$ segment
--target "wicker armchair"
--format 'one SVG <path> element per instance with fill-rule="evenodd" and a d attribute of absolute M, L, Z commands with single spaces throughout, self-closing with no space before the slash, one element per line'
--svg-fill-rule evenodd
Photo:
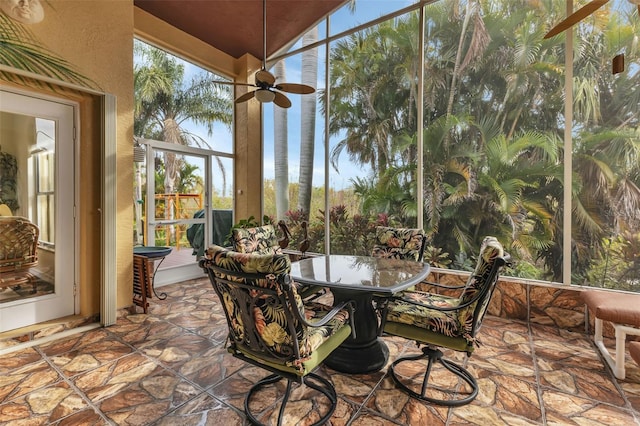
<path fill-rule="evenodd" d="M 22 217 L 12 216 L 2 216 L 0 219 L 0 288 L 17 287 L 26 284 L 31 284 L 33 293 L 37 291 L 36 284 L 37 280 L 28 270 L 38 263 L 38 254 L 37 250 L 39 234 L 39 228 L 27 219 Z"/>

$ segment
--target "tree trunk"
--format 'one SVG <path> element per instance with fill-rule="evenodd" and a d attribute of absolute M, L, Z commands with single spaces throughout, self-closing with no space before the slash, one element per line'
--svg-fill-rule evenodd
<path fill-rule="evenodd" d="M 165 195 L 170 194 L 174 194 L 175 190 L 175 183 L 177 176 L 177 157 L 175 153 L 164 151 L 165 179 L 164 178 L 165 191 Z M 169 118 L 164 121 L 163 135 L 165 142 L 179 144 L 180 142 L 180 131 L 179 126 L 175 120 Z M 170 220 L 175 220 L 175 206 L 173 202 L 173 197 L 165 196 L 165 219 Z M 173 225 L 169 225 L 168 230 L 170 235 L 169 242 L 176 241 L 175 228 Z"/>
<path fill-rule="evenodd" d="M 316 96 L 312 94 L 301 96 L 301 132 L 299 190 L 299 195 L 297 209 L 302 211 L 308 220 L 310 211 L 313 180 L 315 137 L 316 109 Z M 314 87 L 317 85 L 318 63 L 318 53 L 317 48 L 313 48 L 302 53 L 302 70 L 301 83 Z M 309 45 L 316 42 L 318 38 L 318 30 L 317 25 L 304 35 L 302 41 L 303 46 Z"/>
<path fill-rule="evenodd" d="M 275 183 L 276 209 L 276 220 L 284 219 L 286 213 L 289 209 L 289 192 L 288 169 L 288 128 L 287 109 L 274 105 L 274 161 Z M 277 81 L 285 81 L 286 70 L 284 61 L 279 61 L 274 68 L 274 74 Z"/>

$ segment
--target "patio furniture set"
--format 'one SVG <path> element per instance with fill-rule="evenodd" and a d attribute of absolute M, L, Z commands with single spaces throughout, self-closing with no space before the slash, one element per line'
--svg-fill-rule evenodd
<path fill-rule="evenodd" d="M 324 424 L 336 409 L 337 395 L 331 381 L 313 372 L 322 363 L 338 371 L 357 374 L 380 370 L 386 365 L 389 354 L 385 344 L 377 337 L 384 333 L 415 341 L 424 348 L 421 355 L 396 359 L 390 366 L 391 374 L 398 387 L 414 398 L 442 405 L 457 406 L 471 402 L 479 392 L 476 380 L 462 365 L 443 358 L 440 348 L 448 348 L 471 355 L 476 345 L 476 337 L 500 272 L 508 262 L 508 256 L 495 238 L 487 236 L 482 245 L 475 270 L 457 297 L 415 291 L 412 287 L 428 278 L 429 266 L 421 262 L 425 241 L 423 230 L 380 227 L 377 231 L 378 242 L 371 256 L 315 256 L 292 263 L 288 255 L 283 254 L 272 226 L 233 230 L 234 249 L 212 245 L 200 262 L 223 305 L 229 330 L 227 350 L 235 357 L 272 373 L 251 387 L 245 398 L 244 410 L 252 423 L 261 424 L 267 420 L 257 418 L 251 411 L 252 400 L 261 389 L 282 380 L 287 381 L 278 415 L 277 424 L 282 424 L 293 383 L 305 384 L 325 396 L 329 408 L 315 424 Z M 455 376 L 451 379 L 452 388 L 430 387 L 430 371 L 437 361 Z M 403 365 L 423 358 L 428 360 L 419 388 L 415 391 L 411 375 L 406 373 Z M 457 386 L 458 379 L 464 380 L 466 386 Z"/>

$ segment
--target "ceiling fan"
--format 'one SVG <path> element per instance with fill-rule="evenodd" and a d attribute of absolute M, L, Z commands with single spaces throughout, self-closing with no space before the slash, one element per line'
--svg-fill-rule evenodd
<path fill-rule="evenodd" d="M 574 12 L 550 30 L 543 38 L 547 39 L 556 35 L 568 29 L 593 13 L 608 2 L 610 0 L 593 0 Z M 638 6 L 638 12 L 640 15 L 640 0 L 628 0 L 629 2 Z"/>
<path fill-rule="evenodd" d="M 262 69 L 256 72 L 254 78 L 256 83 L 217 82 L 224 84 L 238 85 L 256 87 L 256 90 L 251 91 L 242 95 L 235 99 L 235 103 L 240 103 L 245 102 L 255 97 L 259 102 L 264 103 L 273 102 L 277 105 L 283 108 L 288 108 L 292 106 L 291 102 L 283 92 L 298 94 L 307 94 L 314 93 L 315 89 L 308 85 L 293 83 L 280 83 L 276 84 L 276 77 L 266 69 L 267 46 L 266 41 L 266 0 L 263 0 L 263 52 Z"/>

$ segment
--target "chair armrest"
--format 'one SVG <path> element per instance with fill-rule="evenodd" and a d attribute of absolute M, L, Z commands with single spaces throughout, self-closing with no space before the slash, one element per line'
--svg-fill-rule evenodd
<path fill-rule="evenodd" d="M 451 290 L 461 290 L 465 288 L 466 284 L 455 286 L 447 285 L 429 281 L 423 281 L 419 284 L 431 286 L 444 289 Z"/>
<path fill-rule="evenodd" d="M 321 319 L 313 321 L 307 321 L 304 317 L 304 312 L 301 312 L 297 309 L 291 309 L 299 321 L 307 327 L 320 327 L 325 325 L 335 317 L 342 309 L 346 308 L 349 312 L 349 321 L 351 329 L 351 334 L 354 339 L 356 336 L 354 321 L 355 302 L 350 300 L 349 301 L 345 301 L 333 306 L 331 310 Z M 291 301 L 295 307 L 295 295 L 293 292 L 293 288 L 291 284 L 291 280 L 288 275 L 283 284 L 283 288 L 286 290 L 290 303 Z"/>
<path fill-rule="evenodd" d="M 345 308 L 349 311 L 349 319 L 350 325 L 352 329 L 352 335 L 355 339 L 354 315 L 355 307 L 355 301 L 345 301 L 333 306 L 331 310 L 321 319 L 314 321 L 308 321 L 301 316 L 299 320 L 307 326 L 312 327 L 319 327 L 324 325 L 334 318 L 337 313 Z"/>

